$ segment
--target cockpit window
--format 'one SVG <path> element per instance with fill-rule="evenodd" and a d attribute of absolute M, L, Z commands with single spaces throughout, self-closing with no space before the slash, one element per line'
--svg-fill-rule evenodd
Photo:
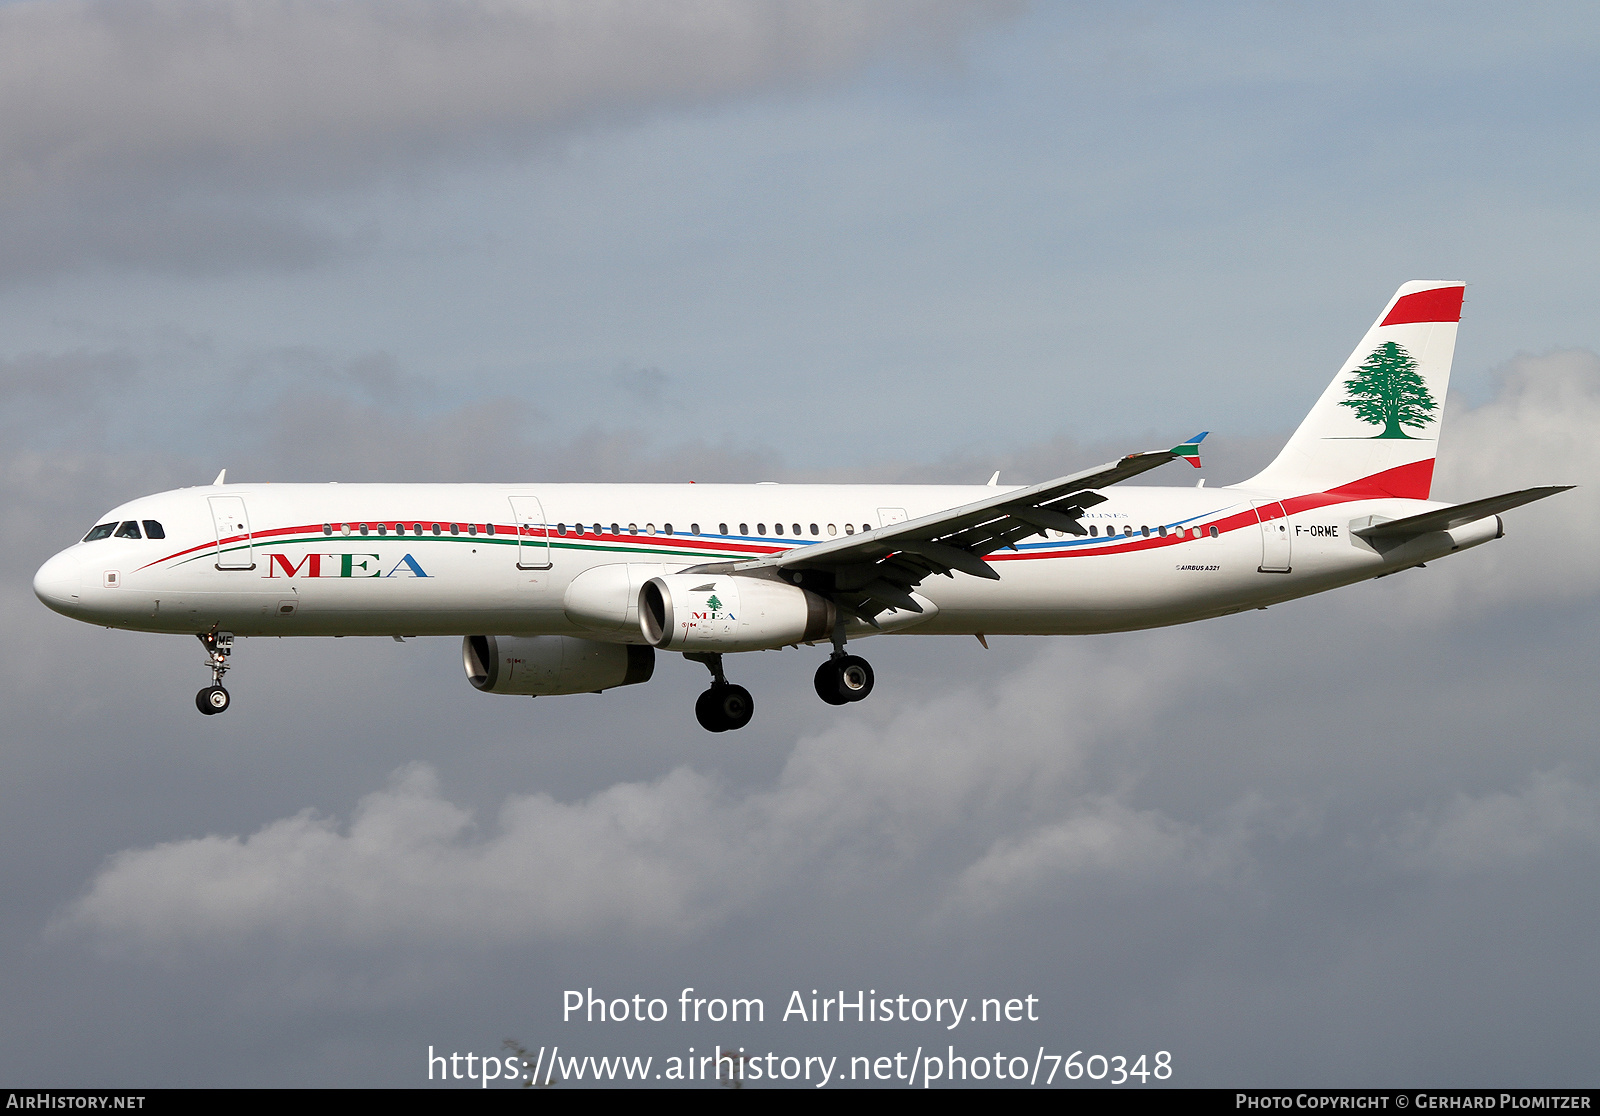
<path fill-rule="evenodd" d="M 163 526 L 159 521 L 149 520 L 142 521 L 146 538 L 155 540 L 164 539 L 166 538 Z"/>
<path fill-rule="evenodd" d="M 98 525 L 91 530 L 84 538 L 83 542 L 96 541 L 110 537 L 116 528 L 117 524 L 114 522 Z"/>
<path fill-rule="evenodd" d="M 137 539 L 143 538 L 137 521 L 126 521 L 121 524 L 115 532 L 114 537 L 120 538 Z"/>

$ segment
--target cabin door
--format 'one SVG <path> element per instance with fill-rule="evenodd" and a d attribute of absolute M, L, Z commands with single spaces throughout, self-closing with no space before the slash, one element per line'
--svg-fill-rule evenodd
<path fill-rule="evenodd" d="M 235 496 L 210 496 L 208 500 L 214 523 L 216 539 L 215 566 L 221 570 L 248 570 L 254 568 L 252 538 L 244 498 Z"/>
<path fill-rule="evenodd" d="M 547 525 L 540 500 L 532 495 L 509 496 L 513 517 L 518 534 L 517 565 L 519 569 L 548 569 L 552 567 Z"/>

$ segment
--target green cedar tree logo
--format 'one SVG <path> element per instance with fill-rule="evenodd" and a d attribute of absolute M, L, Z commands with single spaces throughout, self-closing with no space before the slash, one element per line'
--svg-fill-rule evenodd
<path fill-rule="evenodd" d="M 709 610 L 713 612 L 720 610 L 722 606 L 718 597 L 713 593 L 706 603 Z"/>
<path fill-rule="evenodd" d="M 1404 347 L 1394 342 L 1385 342 L 1371 353 L 1346 383 L 1346 393 L 1350 398 L 1340 401 L 1339 405 L 1351 408 L 1362 421 L 1384 428 L 1375 438 L 1412 438 L 1401 427 L 1421 428 L 1430 421 L 1437 406 L 1421 376 L 1417 372 L 1417 362 Z"/>

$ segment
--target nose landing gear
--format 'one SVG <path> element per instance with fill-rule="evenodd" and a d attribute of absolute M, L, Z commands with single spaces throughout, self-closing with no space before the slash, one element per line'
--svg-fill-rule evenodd
<path fill-rule="evenodd" d="M 711 732 L 722 732 L 740 729 L 749 723 L 753 715 L 753 699 L 744 687 L 728 683 L 722 670 L 722 655 L 718 653 L 696 653 L 685 653 L 685 658 L 705 665 L 713 676 L 713 684 L 696 700 L 695 713 L 701 726 Z"/>
<path fill-rule="evenodd" d="M 232 653 L 234 637 L 230 632 L 211 632 L 196 634 L 206 650 L 213 679 L 212 685 L 201 689 L 196 696 L 196 705 L 201 713 L 209 716 L 223 712 L 229 707 L 231 700 L 229 693 L 220 683 L 228 668 L 227 657 Z"/>

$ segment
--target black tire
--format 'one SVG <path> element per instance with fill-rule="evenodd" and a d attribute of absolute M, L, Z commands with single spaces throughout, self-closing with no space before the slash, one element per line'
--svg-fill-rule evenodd
<path fill-rule="evenodd" d="M 744 687 L 736 685 L 728 685 L 720 688 L 721 692 L 716 699 L 717 708 L 724 721 L 725 730 L 736 730 L 745 727 L 753 717 L 753 700 L 749 692 Z"/>
<path fill-rule="evenodd" d="M 219 685 L 202 688 L 196 695 L 196 705 L 201 713 L 209 716 L 224 712 L 230 705 L 231 699 L 227 690 Z"/>
<path fill-rule="evenodd" d="M 714 687 L 703 692 L 697 699 L 695 706 L 695 715 L 700 725 L 706 730 L 714 733 L 726 731 L 728 726 L 724 723 L 716 704 L 717 688 Z"/>
<path fill-rule="evenodd" d="M 814 684 L 817 695 L 825 702 L 831 705 L 840 706 L 848 703 L 850 699 L 844 694 L 842 679 L 835 660 L 829 660 L 820 665 L 814 676 Z"/>
<path fill-rule="evenodd" d="M 839 691 L 846 701 L 853 702 L 865 699 L 871 692 L 875 683 L 874 673 L 869 663 L 863 657 L 847 655 L 831 662 L 840 676 Z"/>

